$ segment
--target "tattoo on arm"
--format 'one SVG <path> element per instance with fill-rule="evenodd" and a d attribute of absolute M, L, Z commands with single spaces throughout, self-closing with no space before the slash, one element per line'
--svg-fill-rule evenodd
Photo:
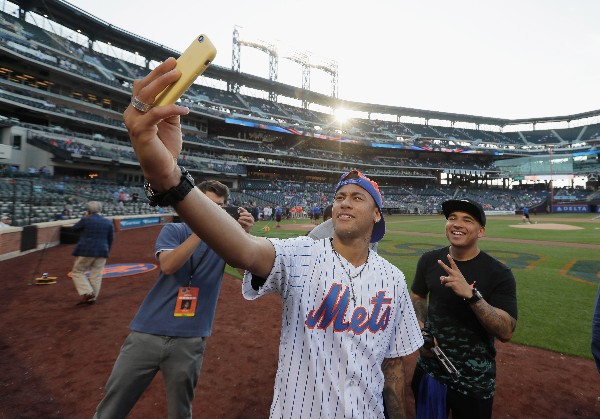
<path fill-rule="evenodd" d="M 417 294 L 412 293 L 411 298 L 417 319 L 420 323 L 425 324 L 427 320 L 427 297 L 423 297 Z"/>
<path fill-rule="evenodd" d="M 489 333 L 503 342 L 506 342 L 510 340 L 516 327 L 516 320 L 505 311 L 492 306 L 484 300 L 478 302 L 471 305 L 473 311 L 480 322 Z"/>
<path fill-rule="evenodd" d="M 385 378 L 383 394 L 387 413 L 389 418 L 406 418 L 405 378 L 405 372 L 404 370 L 403 357 L 397 358 L 388 358 L 383 360 L 382 368 Z"/>

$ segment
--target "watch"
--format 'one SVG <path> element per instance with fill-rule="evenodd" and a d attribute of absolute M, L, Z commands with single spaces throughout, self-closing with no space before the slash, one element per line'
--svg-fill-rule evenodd
<path fill-rule="evenodd" d="M 171 206 L 184 199 L 189 192 L 194 189 L 195 185 L 193 177 L 185 168 L 180 166 L 181 174 L 180 182 L 178 185 L 171 188 L 167 191 L 162 193 L 159 193 L 153 189 L 147 179 L 144 183 L 144 191 L 149 201 L 151 206 L 155 207 L 156 206 L 164 207 Z"/>
<path fill-rule="evenodd" d="M 468 304 L 472 304 L 482 299 L 483 299 L 483 297 L 481 293 L 476 288 L 472 288 L 472 297 L 468 298 L 465 298 L 465 300 Z"/>

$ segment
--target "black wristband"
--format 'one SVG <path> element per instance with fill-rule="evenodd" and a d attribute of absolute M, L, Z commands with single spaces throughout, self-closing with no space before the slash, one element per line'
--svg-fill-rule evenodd
<path fill-rule="evenodd" d="M 472 291 L 472 297 L 464 299 L 468 304 L 472 304 L 484 298 L 483 297 L 479 291 L 478 292 L 477 288 L 473 288 Z"/>
<path fill-rule="evenodd" d="M 164 207 L 171 206 L 184 199 L 189 192 L 194 189 L 195 185 L 194 179 L 188 171 L 184 167 L 180 167 L 181 173 L 180 183 L 163 193 L 156 192 L 146 180 L 144 184 L 144 190 L 151 206 L 157 206 Z"/>

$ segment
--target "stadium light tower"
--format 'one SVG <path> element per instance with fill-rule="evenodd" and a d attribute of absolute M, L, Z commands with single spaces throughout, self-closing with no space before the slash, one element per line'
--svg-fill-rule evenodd
<path fill-rule="evenodd" d="M 282 58 L 287 59 L 301 65 L 302 67 L 302 88 L 304 92 L 310 91 L 310 54 L 304 51 L 300 51 L 291 49 L 291 50 L 286 52 L 285 55 L 282 55 Z M 304 109 L 308 109 L 308 102 L 303 94 L 302 105 Z"/>
<path fill-rule="evenodd" d="M 312 68 L 318 69 L 323 71 L 331 76 L 331 84 L 332 92 L 331 97 L 336 98 L 338 97 L 338 66 L 337 61 L 333 60 L 322 60 L 318 63 L 311 63 Z"/>
<path fill-rule="evenodd" d="M 241 38 L 239 32 L 239 26 L 235 26 L 233 33 L 232 64 L 232 70 L 238 73 L 240 72 L 241 64 L 241 46 L 246 46 L 257 49 L 268 54 L 269 58 L 269 79 L 272 81 L 277 81 L 278 77 L 278 57 L 277 48 L 274 44 L 260 40 Z M 229 90 L 238 93 L 240 87 L 238 83 L 234 83 L 229 85 Z M 277 101 L 277 94 L 273 91 L 269 91 L 269 100 L 273 101 Z"/>

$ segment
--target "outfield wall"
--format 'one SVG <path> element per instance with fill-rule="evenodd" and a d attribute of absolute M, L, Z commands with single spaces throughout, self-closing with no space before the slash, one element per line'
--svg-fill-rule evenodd
<path fill-rule="evenodd" d="M 491 210 L 487 210 L 483 212 L 485 212 L 486 216 L 501 215 L 515 215 L 515 211 L 505 211 Z"/>
<path fill-rule="evenodd" d="M 560 205 L 552 205 L 552 213 L 596 213 L 600 212 L 600 205 L 576 204 L 562 204 Z"/>
<path fill-rule="evenodd" d="M 0 261 L 13 258 L 28 253 L 41 250 L 61 244 L 67 244 L 76 243 L 79 235 L 75 232 L 69 234 L 68 228 L 74 225 L 79 219 L 72 219 L 70 220 L 63 220 L 40 223 L 22 227 L 12 227 L 0 229 Z M 153 214 L 107 217 L 113 220 L 116 233 L 125 229 L 140 228 L 173 222 L 174 215 L 172 212 L 167 214 Z"/>

